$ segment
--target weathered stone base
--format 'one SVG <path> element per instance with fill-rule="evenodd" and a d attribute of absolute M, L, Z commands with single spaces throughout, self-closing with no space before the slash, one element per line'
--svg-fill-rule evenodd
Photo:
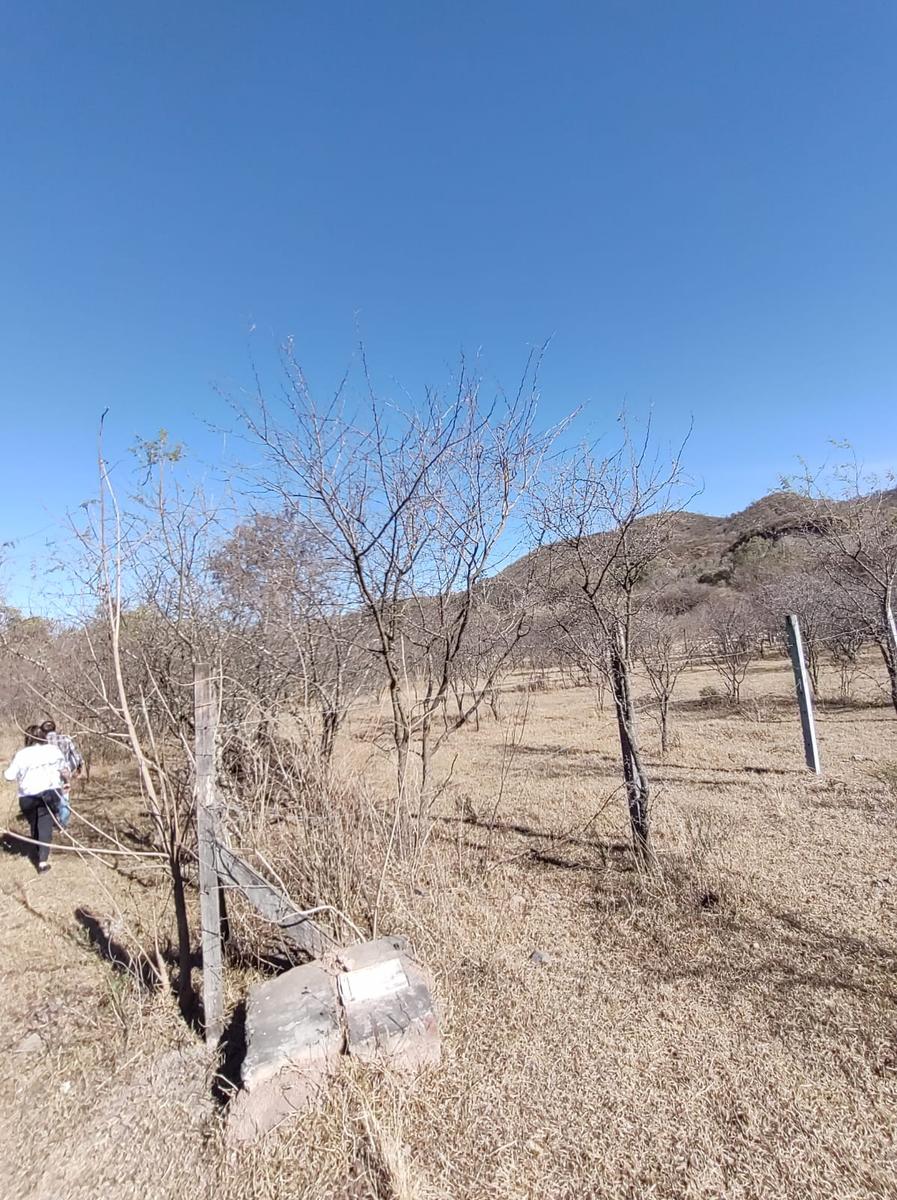
<path fill-rule="evenodd" d="M 247 1051 L 242 1070 L 243 1087 L 230 1104 L 227 1138 L 236 1143 L 254 1140 L 296 1114 L 321 1102 L 345 1051 L 362 1062 L 381 1064 L 409 1074 L 440 1061 L 440 1039 L 429 979 L 421 967 L 409 956 L 404 938 L 385 938 L 340 950 L 331 962 L 314 961 L 250 989 L 246 1017 Z"/>
<path fill-rule="evenodd" d="M 338 1071 L 344 1043 L 344 1036 L 335 977 L 314 961 L 250 989 L 246 1018 L 247 1050 L 242 1070 L 243 1087 L 231 1103 L 228 1124 L 228 1137 L 236 1142 L 255 1139 L 295 1113 L 316 1105 L 325 1093 L 328 1077 Z"/>
<path fill-rule="evenodd" d="M 429 980 L 423 970 L 407 953 L 403 939 L 384 938 L 374 942 L 365 942 L 341 951 L 338 962 L 347 969 L 337 979 L 346 1024 L 348 1054 L 365 1062 L 386 1064 L 393 1070 L 414 1072 L 440 1061 L 441 1045 Z"/>

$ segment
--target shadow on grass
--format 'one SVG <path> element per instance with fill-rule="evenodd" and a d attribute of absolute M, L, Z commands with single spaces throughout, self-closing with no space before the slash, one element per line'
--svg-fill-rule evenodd
<path fill-rule="evenodd" d="M 0 843 L 4 852 L 12 856 L 21 857 L 34 862 L 34 852 L 37 848 L 21 840 L 12 833 L 4 833 Z"/>
<path fill-rule="evenodd" d="M 135 954 L 112 936 L 102 919 L 86 908 L 80 907 L 74 911 L 75 919 L 86 934 L 89 944 L 104 961 L 110 965 L 115 972 L 133 977 L 143 988 L 152 991 L 157 990 L 161 985 L 158 969 L 142 954 Z"/>
<path fill-rule="evenodd" d="M 761 992 L 771 998 L 798 989 L 843 992 L 884 1002 L 890 1007 L 897 1004 L 893 978 L 897 965 L 897 950 L 876 941 L 832 932 L 793 914 L 768 908 L 768 920 L 730 919 L 712 931 L 711 941 L 715 942 L 718 952 L 709 959 L 687 966 L 669 968 L 661 973 L 666 980 L 699 979 L 715 981 L 726 991 L 749 990 Z"/>
<path fill-rule="evenodd" d="M 750 698 L 746 698 L 737 703 L 731 703 L 724 697 L 701 697 L 674 699 L 670 701 L 670 710 L 673 715 L 678 716 L 689 714 L 699 715 L 703 720 L 712 719 L 716 720 L 754 718 L 759 708 L 767 723 L 779 723 L 782 718 L 779 714 L 791 715 L 797 713 L 796 703 L 793 697 L 772 695 L 759 698 L 755 703 Z"/>
<path fill-rule="evenodd" d="M 301 957 L 294 959 L 279 951 L 267 946 L 249 946 L 241 939 L 235 937 L 227 943 L 225 954 L 227 965 L 235 969 L 255 972 L 268 977 L 276 977 L 298 965 L 303 961 Z"/>
<path fill-rule="evenodd" d="M 879 1072 L 883 1047 L 892 1046 L 897 993 L 897 947 L 873 938 L 834 931 L 798 913 L 785 911 L 751 896 L 752 913 L 742 911 L 737 877 L 717 877 L 710 887 L 704 875 L 684 867 L 654 890 L 623 874 L 607 872 L 596 882 L 596 903 L 604 919 L 594 932 L 600 942 L 624 935 L 646 985 L 684 985 L 681 1003 L 688 1006 L 701 992 L 708 993 L 741 1023 L 766 1023 L 770 1037 L 793 1045 L 798 1053 L 817 1053 L 808 1048 L 825 1043 L 824 1053 L 843 1052 L 854 1059 L 858 1051 Z"/>
<path fill-rule="evenodd" d="M 846 713 L 859 712 L 867 712 L 871 710 L 889 710 L 893 713 L 893 706 L 888 696 L 877 696 L 865 698 L 841 698 L 817 700 L 817 710 L 825 715 L 838 716 Z"/>
<path fill-rule="evenodd" d="M 177 969 L 180 960 L 175 946 L 168 940 L 158 948 L 159 963 L 155 962 L 143 951 L 134 951 L 115 939 L 104 920 L 87 908 L 79 907 L 74 912 L 75 919 L 84 931 L 91 947 L 103 961 L 109 964 L 114 972 L 131 977 L 142 989 L 151 992 L 169 988 L 178 999 L 178 1006 L 185 1023 L 196 1033 L 202 1034 L 204 1027 L 201 996 L 189 985 L 181 997 Z M 195 950 L 190 957 L 190 970 L 203 967 L 201 951 Z"/>
<path fill-rule="evenodd" d="M 743 774 L 756 775 L 806 776 L 806 769 L 796 768 L 782 768 L 752 765 L 720 767 L 709 766 L 705 764 L 697 765 L 690 765 L 668 761 L 657 761 L 645 763 L 653 770 L 659 772 L 670 769 L 691 772 L 706 772 L 731 775 L 739 775 Z M 686 780 L 671 780 L 668 782 L 690 782 L 699 780 L 690 778 Z"/>
<path fill-rule="evenodd" d="M 603 840 L 589 843 L 598 852 L 599 860 L 591 862 L 576 858 L 565 858 L 559 853 L 554 853 L 533 849 L 529 851 L 524 860 L 525 865 L 535 868 L 547 867 L 568 872 L 587 872 L 593 875 L 610 870 L 622 876 L 630 876 L 639 874 L 630 843 L 621 843 Z"/>
<path fill-rule="evenodd" d="M 541 872 L 560 889 L 562 878 L 585 882 L 592 899 L 596 953 L 610 945 L 632 957 L 646 984 L 685 984 L 683 1003 L 690 1003 L 691 987 L 712 993 L 723 1006 L 744 1013 L 743 1019 L 768 1022 L 770 1036 L 794 1042 L 832 1038 L 832 1045 L 854 1055 L 858 1042 L 875 1062 L 882 1045 L 893 1043 L 893 1025 L 897 1010 L 897 944 L 833 930 L 801 913 L 790 912 L 743 891 L 744 883 L 738 875 L 705 862 L 661 852 L 661 872 L 656 878 L 639 873 L 629 843 L 579 835 L 566 837 L 519 821 L 495 821 L 469 815 L 439 818 L 443 823 L 462 824 L 482 832 L 482 848 L 490 831 L 503 842 L 508 836 L 526 839 L 515 858 L 524 872 Z M 454 844 L 457 836 L 446 829 L 446 841 Z"/>
<path fill-rule="evenodd" d="M 534 757 L 557 756 L 593 756 L 597 758 L 603 758 L 607 756 L 599 749 L 590 747 L 581 747 L 552 743 L 522 743 L 514 747 L 514 752 L 518 755 Z"/>
<path fill-rule="evenodd" d="M 219 1065 L 214 1075 L 212 1085 L 212 1096 L 219 1106 L 226 1107 L 241 1088 L 241 1070 L 246 1052 L 246 1001 L 240 1001 L 233 1011 L 219 1043 Z"/>
<path fill-rule="evenodd" d="M 439 815 L 433 817 L 434 821 L 444 824 L 461 824 L 493 834 L 517 834 L 525 837 L 543 840 L 558 846 L 566 845 L 587 847 L 612 853 L 629 851 L 631 845 L 627 841 L 603 839 L 597 836 L 589 837 L 538 829 L 525 823 L 500 820 L 492 820 L 467 813 L 463 816 Z"/>

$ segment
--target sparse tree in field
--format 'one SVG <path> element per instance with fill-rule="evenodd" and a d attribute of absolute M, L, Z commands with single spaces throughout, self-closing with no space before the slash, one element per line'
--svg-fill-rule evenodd
<path fill-rule="evenodd" d="M 838 604 L 830 583 L 825 576 L 807 569 L 788 572 L 779 580 L 766 586 L 761 592 L 759 608 L 770 617 L 776 640 L 780 640 L 786 615 L 798 614 L 807 668 L 815 697 L 820 697 L 820 670 L 827 641 L 833 633 Z"/>
<path fill-rule="evenodd" d="M 323 406 L 315 401 L 299 366 L 287 352 L 287 396 L 277 412 L 261 397 L 255 410 L 241 413 L 247 428 L 267 454 L 262 485 L 313 528 L 339 562 L 348 582 L 345 605 L 364 616 L 365 647 L 378 669 L 389 699 L 389 739 L 395 759 L 398 808 L 422 816 L 430 800 L 430 770 L 433 753 L 489 699 L 503 665 L 526 633 L 529 599 L 511 604 L 491 626 L 488 665 L 466 689 L 463 707 L 446 719 L 448 699 L 465 653 L 486 627 L 476 616 L 484 594 L 483 583 L 503 544 L 514 509 L 532 487 L 552 436 L 536 431 L 535 355 L 514 398 L 484 402 L 478 381 L 463 365 L 449 397 L 430 391 L 420 406 L 401 409 L 379 399 L 368 381 L 368 396 L 357 411 L 350 409 L 343 390 Z"/>
<path fill-rule="evenodd" d="M 897 624 L 894 619 L 897 590 L 897 493 L 894 476 L 882 480 L 865 472 L 852 454 L 846 461 L 827 473 L 813 472 L 807 468 L 797 477 L 784 482 L 811 505 L 819 565 L 840 593 L 843 613 L 851 615 L 853 627 L 864 631 L 879 647 L 887 670 L 891 703 L 897 712 Z"/>
<path fill-rule="evenodd" d="M 833 634 L 828 641 L 828 656 L 831 664 L 839 673 L 839 697 L 843 703 L 852 700 L 855 680 L 860 670 L 860 660 L 863 647 L 866 641 L 863 631 L 847 630 Z"/>
<path fill-rule="evenodd" d="M 653 864 L 650 825 L 651 789 L 641 745 L 632 681 L 637 629 L 654 590 L 652 578 L 660 579 L 669 552 L 669 537 L 674 515 L 682 509 L 676 498 L 682 485 L 681 450 L 667 461 L 651 454 L 650 427 L 641 441 L 635 443 L 626 429 L 622 446 L 602 459 L 590 447 L 573 454 L 561 465 L 544 501 L 535 510 L 541 527 L 556 540 L 548 550 L 549 576 L 548 595 L 559 625 L 580 654 L 607 671 L 619 732 L 623 770 L 635 856 L 641 867 Z"/>
<path fill-rule="evenodd" d="M 682 635 L 682 623 L 680 619 L 655 607 L 644 610 L 639 624 L 636 654 L 644 669 L 658 706 L 661 741 L 661 753 L 665 755 L 669 746 L 669 709 L 671 700 L 680 677 L 691 666 L 691 656 Z"/>
<path fill-rule="evenodd" d="M 73 620 L 66 640 L 72 662 L 46 661 L 47 690 L 71 714 L 77 729 L 87 729 L 130 751 L 135 763 L 156 846 L 164 853 L 171 879 L 178 949 L 177 995 L 185 1012 L 192 1008 L 192 952 L 187 880 L 192 867 L 193 755 L 192 670 L 199 657 L 220 661 L 221 628 L 211 607 L 205 561 L 218 532 L 216 513 L 205 505 L 198 492 L 169 485 L 169 470 L 181 454 L 162 434 L 156 441 L 138 443 L 138 453 L 146 476 L 137 493 L 122 504 L 101 451 L 99 458 L 99 492 L 95 502 L 85 506 L 74 531 L 79 552 L 66 555 L 65 569 L 82 601 L 80 621 Z"/>
<path fill-rule="evenodd" d="M 135 495 L 123 499 L 100 455 L 100 496 L 80 514 L 76 528 L 77 553 L 66 553 L 65 569 L 81 605 L 41 658 L 31 660 L 40 695 L 50 697 L 70 728 L 81 736 L 85 730 L 131 752 L 155 848 L 164 855 L 171 881 L 178 957 L 177 990 L 184 1011 L 192 1010 L 192 944 L 189 890 L 194 872 L 195 838 L 193 677 L 196 663 L 210 662 L 219 685 L 221 761 L 238 763 L 251 776 L 235 782 L 227 769 L 218 774 L 227 794 L 227 822 L 243 845 L 252 845 L 251 833 L 262 830 L 269 798 L 293 819 L 298 802 L 306 799 L 301 771 L 307 771 L 306 745 L 278 730 L 279 715 L 322 685 L 331 666 L 316 639 L 323 631 L 314 622 L 314 611 L 332 616 L 327 587 L 314 573 L 321 561 L 310 544 L 301 563 L 293 562 L 292 583 L 302 583 L 304 608 L 294 596 L 292 609 L 278 608 L 266 593 L 290 583 L 260 552 L 269 528 L 236 531 L 228 513 L 207 504 L 198 490 L 181 491 L 172 477 L 179 453 L 163 439 L 139 447 L 144 476 Z M 328 636 L 338 627 L 356 646 L 351 617 L 323 630 Z M 317 775 L 316 797 L 323 810 L 329 781 Z M 301 547 L 294 545 L 274 560 L 279 569 Z"/>
<path fill-rule="evenodd" d="M 324 538 L 296 512 L 257 513 L 240 524 L 211 559 L 211 572 L 221 591 L 224 617 L 230 624 L 232 639 L 242 648 L 231 653 L 241 664 L 244 679 L 272 711 L 278 706 L 298 716 L 316 708 L 319 715 L 318 737 L 322 761 L 329 765 L 337 735 L 353 701 L 367 680 L 371 663 L 362 648 L 362 623 L 358 612 L 346 611 L 346 583 L 343 565 Z"/>
<path fill-rule="evenodd" d="M 35 699 L 32 689 L 36 668 L 52 653 L 56 632 L 50 621 L 40 617 L 28 617 L 14 607 L 0 606 L 0 714 L 22 728 L 33 722 L 25 717 L 33 707 Z"/>
<path fill-rule="evenodd" d="M 459 717 L 466 711 L 470 699 L 478 695 L 484 679 L 490 681 L 484 695 L 484 703 L 477 706 L 472 719 L 477 730 L 480 725 L 480 712 L 487 705 L 494 719 L 499 720 L 501 716 L 501 683 L 506 674 L 515 664 L 515 657 L 505 652 L 505 640 L 502 634 L 509 613 L 530 610 L 532 598 L 518 584 L 511 588 L 495 578 L 482 581 L 471 623 L 470 635 L 462 653 L 458 656 L 457 667 L 452 676 L 451 687 L 456 712 Z"/>
<path fill-rule="evenodd" d="M 724 682 L 728 702 L 733 705 L 740 703 L 741 689 L 751 664 L 759 657 L 758 623 L 756 613 L 748 600 L 738 596 L 721 596 L 705 606 L 703 613 L 703 654 Z"/>

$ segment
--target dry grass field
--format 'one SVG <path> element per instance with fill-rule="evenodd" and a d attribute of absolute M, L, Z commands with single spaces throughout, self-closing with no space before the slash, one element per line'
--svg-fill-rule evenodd
<path fill-rule="evenodd" d="M 444 1041 L 443 1065 L 411 1086 L 384 1075 L 344 1072 L 325 1109 L 297 1120 L 248 1152 L 227 1150 L 213 1065 L 166 995 L 142 989 L 116 957 L 115 945 L 148 934 L 165 891 L 154 871 L 60 852 L 45 879 L 14 851 L 0 855 L 0 1147 L 0 1193 L 9 1200 L 369 1198 L 373 1200 L 631 1198 L 726 1200 L 892 1197 L 897 1186 L 897 719 L 879 703 L 827 707 L 818 720 L 825 775 L 819 781 L 805 771 L 790 674 L 782 662 L 763 662 L 751 672 L 739 712 L 700 699 L 715 677 L 703 669 L 685 677 L 673 708 L 674 744 L 662 762 L 651 719 L 644 721 L 663 877 L 646 882 L 633 870 L 619 786 L 614 724 L 587 689 L 506 692 L 501 719 L 458 734 L 440 767 L 451 774 L 418 876 L 392 879 L 387 912 L 389 928 L 408 934 L 435 975 Z M 84 790 L 79 807 L 99 824 L 139 825 L 130 776 L 105 771 Z M 364 774 L 366 787 L 386 786 L 388 774 L 362 737 L 371 715 L 359 713 L 341 749 L 343 771 Z M 233 1005 L 254 969 L 245 963 L 230 973 Z"/>

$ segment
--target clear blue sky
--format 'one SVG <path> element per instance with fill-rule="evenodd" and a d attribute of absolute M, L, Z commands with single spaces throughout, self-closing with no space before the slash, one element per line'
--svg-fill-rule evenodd
<path fill-rule="evenodd" d="M 220 450 L 204 421 L 226 420 L 213 387 L 248 384 L 250 351 L 264 358 L 284 335 L 293 333 L 314 383 L 329 390 L 349 359 L 360 329 L 383 389 L 441 381 L 460 350 L 482 352 L 493 377 L 513 383 L 531 344 L 555 336 L 542 380 L 548 415 L 584 404 L 599 428 L 620 405 L 655 406 L 662 429 L 674 433 L 696 418 L 689 466 L 706 484 L 700 508 L 730 512 L 766 491 L 798 453 L 821 456 L 828 437 L 848 437 L 878 467 L 897 462 L 897 8 L 892 0 L 848 2 L 452 3 L 90 3 L 5 4 L 0 24 L 2 186 L 0 190 L 0 361 L 5 451 L 0 486 L 0 539 L 19 539 L 8 594 L 29 604 L 23 573 L 64 512 L 91 493 L 96 419 L 108 405 L 111 453 L 164 425 L 205 461 Z"/>

